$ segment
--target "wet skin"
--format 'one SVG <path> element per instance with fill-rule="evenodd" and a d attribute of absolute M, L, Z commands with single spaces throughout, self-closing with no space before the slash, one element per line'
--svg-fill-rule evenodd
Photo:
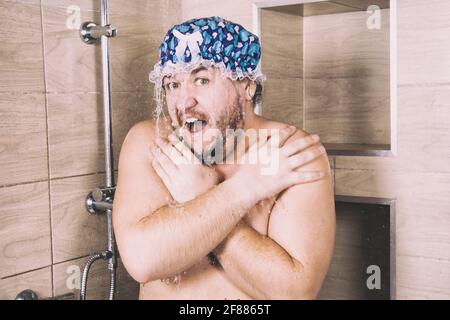
<path fill-rule="evenodd" d="M 181 89 L 167 98 L 170 118 L 162 120 L 161 141 L 155 135 L 155 123 L 149 120 L 138 123 L 131 129 L 124 142 L 119 162 L 119 175 L 114 205 L 114 224 L 118 245 L 124 264 L 131 275 L 141 283 L 140 299 L 275 299 L 279 298 L 298 299 L 310 299 L 316 297 L 327 271 L 333 250 L 335 229 L 334 198 L 329 164 L 325 153 L 320 153 L 320 142 L 312 141 L 308 133 L 299 129 L 290 133 L 280 147 L 280 151 L 309 140 L 309 146 L 298 149 L 282 163 L 282 169 L 287 173 L 270 178 L 259 176 L 250 166 L 221 164 L 195 171 L 170 167 L 170 160 L 155 153 L 155 147 L 164 150 L 173 146 L 168 137 L 174 124 L 183 125 L 177 113 L 179 106 L 183 107 L 181 114 L 192 111 L 209 117 L 218 129 L 237 113 L 228 111 L 239 105 L 246 113 L 245 121 L 236 124 L 244 129 L 279 129 L 285 133 L 287 125 L 252 114 L 251 93 L 247 95 L 249 86 L 244 83 L 233 88 L 229 82 L 221 82 L 209 74 L 215 93 L 222 97 L 228 91 L 228 100 L 219 100 L 203 85 L 196 88 L 197 78 L 178 79 Z M 305 171 L 323 171 L 324 177 L 292 181 L 286 177 Z M 296 167 L 288 170 L 289 160 L 300 159 L 299 155 L 305 155 Z M 173 207 L 174 202 L 186 202 L 184 207 Z M 209 145 L 205 143 L 196 150 L 200 152 Z M 210 107 L 208 101 L 214 102 Z"/>

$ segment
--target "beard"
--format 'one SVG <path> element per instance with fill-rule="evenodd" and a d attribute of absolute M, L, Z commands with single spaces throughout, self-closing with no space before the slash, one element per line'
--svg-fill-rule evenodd
<path fill-rule="evenodd" d="M 237 97 L 233 102 L 211 121 L 210 127 L 206 130 L 205 135 L 202 134 L 196 141 L 183 138 L 182 134 L 175 131 L 179 137 L 181 137 L 184 143 L 203 164 L 210 166 L 224 162 L 234 149 L 235 144 L 242 134 L 245 121 L 243 109 L 243 105 Z M 209 137 L 210 143 L 204 148 L 202 143 L 206 136 Z"/>

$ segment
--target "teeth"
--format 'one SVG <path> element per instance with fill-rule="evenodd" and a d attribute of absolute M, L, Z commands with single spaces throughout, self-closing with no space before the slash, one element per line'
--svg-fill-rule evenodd
<path fill-rule="evenodd" d="M 195 117 L 190 117 L 185 120 L 186 125 L 188 129 L 191 133 L 194 133 L 202 129 L 202 128 L 204 121 L 199 119 Z"/>
<path fill-rule="evenodd" d="M 192 117 L 189 118 L 188 119 L 187 117 L 186 122 L 190 124 L 193 123 L 198 120 L 198 118 Z"/>

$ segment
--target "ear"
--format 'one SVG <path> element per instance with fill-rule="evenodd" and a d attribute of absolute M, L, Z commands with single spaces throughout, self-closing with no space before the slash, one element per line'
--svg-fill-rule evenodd
<path fill-rule="evenodd" d="M 244 85 L 245 91 L 245 96 L 246 100 L 252 101 L 256 91 L 257 87 L 256 83 L 253 81 L 248 80 L 250 79 L 246 79 L 245 86 Z"/>

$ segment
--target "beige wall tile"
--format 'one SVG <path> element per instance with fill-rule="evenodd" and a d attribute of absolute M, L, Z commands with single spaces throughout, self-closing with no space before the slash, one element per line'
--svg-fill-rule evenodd
<path fill-rule="evenodd" d="M 52 178 L 92 173 L 104 171 L 103 114 L 102 98 L 100 94 L 92 93 L 84 94 L 49 94 L 48 98 L 50 174 Z M 141 120 L 150 118 L 153 110 L 153 93 L 112 93 L 112 112 L 114 153 L 117 164 L 120 147 L 127 132 L 133 125 Z"/>
<path fill-rule="evenodd" d="M 48 101 L 49 166 L 51 178 L 92 173 L 104 170 L 103 160 L 104 154 L 103 137 L 102 98 L 100 94 L 92 93 L 86 93 L 84 94 L 48 94 Z"/>
<path fill-rule="evenodd" d="M 305 17 L 310 16 L 319 15 L 334 14 L 339 13 L 359 11 L 360 9 L 330 1 L 326 1 L 322 2 L 314 2 L 304 5 L 303 14 Z"/>
<path fill-rule="evenodd" d="M 47 268 L 40 269 L 4 279 L 0 279 L 0 300 L 13 300 L 20 292 L 24 290 L 29 289 L 33 290 L 38 296 L 38 298 L 46 298 L 52 296 L 52 290 L 51 267 L 45 267 Z"/>
<path fill-rule="evenodd" d="M 450 202 L 450 175 L 446 173 L 425 173 L 410 171 L 393 171 L 387 166 L 381 166 L 376 170 L 350 169 L 335 169 L 336 189 L 336 195 L 351 195 L 396 198 L 396 219 L 397 285 L 398 299 L 449 298 L 450 286 L 448 267 L 450 259 L 450 218 L 449 214 Z M 336 158 L 337 163 L 340 157 Z"/>
<path fill-rule="evenodd" d="M 106 234 L 107 230 L 106 221 L 106 217 L 104 214 L 92 215 L 87 212 L 85 205 L 85 200 L 88 193 L 96 188 L 104 185 L 104 174 L 91 175 L 69 178 L 59 179 L 51 181 L 52 234 L 53 240 L 53 261 L 56 263 L 76 258 L 106 249 Z"/>
<path fill-rule="evenodd" d="M 426 258 L 418 256 L 405 256 L 399 255 L 397 258 L 397 299 L 442 299 L 446 300 L 450 299 L 450 262 L 447 260 Z"/>
<path fill-rule="evenodd" d="M 396 228 L 397 246 L 396 251 L 400 254 L 450 260 L 450 221 L 449 216 L 450 200 L 450 174 L 444 173 L 422 173 L 416 172 L 412 174 L 408 171 L 403 172 L 391 171 L 387 168 L 378 171 L 351 169 L 341 169 L 335 168 L 336 190 L 336 195 L 347 195 L 389 198 L 397 199 L 396 210 L 397 230 Z"/>
<path fill-rule="evenodd" d="M 383 144 L 390 144 L 390 113 L 389 84 L 383 77 L 357 77 L 353 78 L 335 78 L 305 79 L 305 129 L 310 132 L 319 133 L 322 142 L 329 143 Z"/>
<path fill-rule="evenodd" d="M 110 23 L 117 28 L 117 37 L 110 39 L 110 47 L 112 90 L 120 92 L 127 91 L 149 91 L 148 75 L 152 66 L 157 62 L 158 48 L 166 31 L 166 27 L 178 15 L 163 16 L 170 4 L 157 1 L 140 1 L 114 1 L 110 1 Z M 101 58 L 100 45 L 86 45 L 79 39 L 78 30 L 69 30 L 65 24 L 72 14 L 65 10 L 74 3 L 67 1 L 57 0 L 59 1 L 47 1 L 43 6 L 47 85 L 49 92 L 101 92 L 102 85 L 101 70 Z M 93 5 L 91 0 L 78 4 L 81 10 L 81 22 L 88 21 L 99 21 L 99 17 L 98 5 Z"/>
<path fill-rule="evenodd" d="M 302 91 L 303 93 L 302 86 L 303 80 L 299 78 L 294 79 L 268 79 L 264 84 L 262 106 L 262 115 L 270 119 L 291 124 L 301 128 L 303 127 L 303 111 L 302 104 L 303 100 Z"/>
<path fill-rule="evenodd" d="M 361 9 L 362 10 L 366 10 L 369 6 L 373 5 L 377 5 L 381 8 L 389 8 L 390 4 L 390 0 L 332 0 L 331 2 L 337 3 L 352 7 Z"/>
<path fill-rule="evenodd" d="M 51 7 L 56 7 L 66 9 L 71 6 L 76 6 L 80 7 L 81 10 L 95 11 L 99 11 L 100 9 L 100 1 L 86 0 L 78 0 L 74 2 L 70 0 L 41 0 L 42 6 Z"/>
<path fill-rule="evenodd" d="M 128 91 L 143 91 L 147 92 L 151 89 L 148 77 L 150 71 L 159 58 L 159 54 L 158 50 L 163 38 L 169 27 L 178 22 L 181 14 L 179 8 L 179 1 L 155 1 L 136 0 L 127 2 L 119 1 L 112 1 L 110 4 L 110 21 L 118 30 L 117 37 L 110 41 L 111 51 L 111 61 L 112 89 L 119 92 Z"/>
<path fill-rule="evenodd" d="M 113 96 L 114 101 L 113 120 L 113 144 L 115 168 L 118 168 L 118 163 L 121 146 L 130 128 L 139 121 L 152 118 L 152 113 L 154 109 L 153 93 L 139 92 L 137 93 L 114 93 Z"/>
<path fill-rule="evenodd" d="M 11 184 L 41 180 L 48 178 L 47 159 L 46 123 L 45 112 L 45 98 L 43 94 L 0 93 L 0 185 Z"/>
<path fill-rule="evenodd" d="M 300 16 L 300 6 L 288 6 L 281 9 L 261 9 L 261 35 L 262 55 L 261 57 L 262 69 L 269 79 L 278 78 L 303 78 L 303 17 Z"/>
<path fill-rule="evenodd" d="M 399 160 L 404 168 L 416 171 L 435 172 L 450 172 L 450 87 L 450 86 L 416 87 L 400 87 L 398 90 L 398 137 L 398 154 Z"/>
<path fill-rule="evenodd" d="M 133 92 L 137 91 L 144 92 L 151 92 L 153 87 L 149 80 L 149 74 L 155 64 L 159 58 L 158 48 L 163 38 L 163 33 L 160 31 L 156 33 L 150 32 L 147 34 L 142 34 L 115 38 L 110 41 L 111 53 L 111 84 L 113 92 Z"/>
<path fill-rule="evenodd" d="M 390 56 L 389 45 L 389 10 L 381 10 L 381 30 L 369 30 L 366 24 L 367 12 L 356 12 L 308 17 L 304 17 L 305 78 L 363 78 L 376 76 L 383 77 L 389 82 L 389 60 Z"/>
<path fill-rule="evenodd" d="M 48 182 L 40 182 L 9 187 L 0 188 L 0 277 L 8 276 L 49 265 L 51 264 L 50 230 L 49 223 Z"/>
<path fill-rule="evenodd" d="M 240 24 L 249 31 L 253 31 L 252 16 L 252 6 L 255 0 L 232 0 L 228 1 L 206 0 L 183 0 L 181 3 L 182 20 L 184 21 L 192 18 L 196 18 L 214 16 L 219 16 L 223 18 Z"/>
<path fill-rule="evenodd" d="M 79 36 L 79 26 L 72 25 L 74 12 L 66 9 L 75 3 L 68 1 L 48 1 L 43 3 L 42 9 L 43 15 L 44 46 L 45 62 L 46 84 L 47 92 L 53 93 L 72 92 L 94 92 L 101 91 L 102 86 L 101 79 L 101 50 L 99 45 L 87 45 L 82 42 Z M 99 13 L 90 10 L 93 9 L 91 1 L 86 1 L 80 4 L 80 22 L 89 21 L 98 21 Z"/>
<path fill-rule="evenodd" d="M 79 259 L 69 261 L 53 265 L 53 270 L 55 294 L 59 295 L 70 292 L 75 292 L 77 299 L 79 296 L 79 292 L 81 277 L 84 267 L 88 257 L 84 257 Z M 100 260 L 93 263 L 90 271 L 87 286 L 87 299 L 91 300 L 95 299 L 104 300 L 108 298 L 109 290 L 109 272 L 106 261 Z M 138 298 L 139 288 L 139 284 L 131 278 L 124 267 L 121 259 L 118 259 L 118 268 L 116 271 L 116 299 L 121 300 L 134 300 Z"/>
<path fill-rule="evenodd" d="M 40 4 L 40 0 L 4 0 L 4 2 L 16 3 L 21 4 L 25 4 L 38 5 Z"/>
<path fill-rule="evenodd" d="M 400 86 L 398 90 L 397 133 L 397 155 L 389 158 L 365 157 L 336 157 L 336 167 L 344 169 L 381 170 L 388 168 L 393 171 L 437 172 L 448 173 L 450 169 L 448 165 L 450 157 L 450 132 L 447 125 L 450 121 L 450 107 L 449 103 L 450 95 L 450 86 Z"/>
<path fill-rule="evenodd" d="M 0 48 L 0 92 L 8 92 L 12 91 L 27 92 L 44 92 L 44 86 L 42 44 L 40 6 L 33 4 L 5 1 L 0 1 L 0 41 L 2 44 Z"/>
<path fill-rule="evenodd" d="M 179 8 L 180 4 L 180 0 L 159 1 L 137 0 L 133 0 L 125 2 L 118 0 L 109 1 L 110 23 L 117 27 L 120 32 L 117 37 L 129 37 L 137 34 L 142 35 L 147 35 L 152 38 L 157 37 L 163 38 L 165 31 L 172 23 L 176 23 L 181 14 Z M 155 23 L 157 21 L 160 23 Z"/>
<path fill-rule="evenodd" d="M 392 171 L 396 172 L 400 171 L 401 173 L 403 170 L 401 159 L 397 157 L 364 157 L 342 156 L 336 156 L 335 163 L 336 168 L 342 169 L 371 170 L 385 170 L 385 168 L 388 168 L 390 172 Z"/>
<path fill-rule="evenodd" d="M 417 0 L 398 0 L 398 6 L 398 81 L 399 85 L 410 84 L 450 83 L 450 48 L 448 37 L 450 33 L 450 27 L 448 23 L 450 19 L 450 2 L 438 0 L 425 1 Z"/>
<path fill-rule="evenodd" d="M 367 12 L 356 12 L 308 17 L 304 17 L 305 65 L 305 130 L 320 134 L 323 143 L 390 144 L 390 116 L 389 48 L 389 12 L 382 9 L 382 29 L 377 31 L 366 29 Z"/>

